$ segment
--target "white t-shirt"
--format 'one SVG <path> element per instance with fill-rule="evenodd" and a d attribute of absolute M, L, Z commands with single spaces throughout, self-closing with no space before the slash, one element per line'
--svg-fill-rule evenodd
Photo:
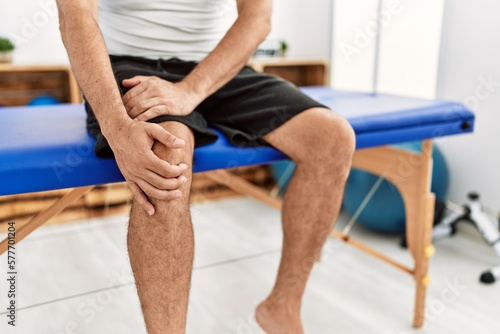
<path fill-rule="evenodd" d="M 176 57 L 183 60 L 194 61 L 199 61 L 212 51 L 228 30 L 236 17 L 236 0 L 99 0 L 99 24 L 110 55 L 128 55 L 156 59 L 160 58 L 167 59 Z"/>

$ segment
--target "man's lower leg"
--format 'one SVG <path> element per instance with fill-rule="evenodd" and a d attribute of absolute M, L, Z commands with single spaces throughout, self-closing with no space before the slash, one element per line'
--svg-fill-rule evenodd
<path fill-rule="evenodd" d="M 313 266 L 319 256 L 324 243 L 336 220 L 340 207 L 346 180 L 349 172 L 354 150 L 354 133 L 345 121 L 330 117 L 324 117 L 323 111 L 298 116 L 290 121 L 290 125 L 285 124 L 270 139 L 275 147 L 285 147 L 285 152 L 296 161 L 297 167 L 289 184 L 283 201 L 282 218 L 284 239 L 281 261 L 275 285 L 269 296 L 259 306 L 256 312 L 257 321 L 268 334 L 303 334 L 300 313 L 302 297 Z M 294 140 L 297 144 L 287 151 L 287 141 Z M 308 125 L 312 127 L 312 131 L 306 132 Z M 333 124 L 327 126 L 328 121 Z M 305 147 L 305 151 L 299 147 Z"/>
<path fill-rule="evenodd" d="M 149 334 L 165 333 L 178 334 L 185 332 L 187 307 L 192 269 L 194 246 L 193 233 L 189 208 L 189 191 L 191 183 L 191 172 L 187 171 L 184 175 L 188 180 L 180 189 L 182 194 L 180 198 L 169 201 L 151 200 L 157 211 L 153 216 L 149 216 L 137 203 L 133 203 L 130 218 L 128 233 L 128 250 L 147 329 Z M 153 151 L 163 159 L 173 164 L 185 163 L 191 167 L 192 153 L 192 136 L 185 126 L 176 125 L 170 126 L 164 124 L 165 128 L 178 137 L 185 140 L 187 148 L 184 152 L 175 152 L 162 147 L 154 147 Z"/>

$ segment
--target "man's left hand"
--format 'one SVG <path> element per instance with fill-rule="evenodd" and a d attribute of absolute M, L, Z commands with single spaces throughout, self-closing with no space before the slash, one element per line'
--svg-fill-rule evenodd
<path fill-rule="evenodd" d="M 185 116 L 191 113 L 194 109 L 202 100 L 191 91 L 181 82 L 177 83 L 173 83 L 154 76 L 136 76 L 122 81 L 123 86 L 131 88 L 123 97 L 123 102 L 130 117 L 137 121 L 146 121 L 161 115 Z"/>

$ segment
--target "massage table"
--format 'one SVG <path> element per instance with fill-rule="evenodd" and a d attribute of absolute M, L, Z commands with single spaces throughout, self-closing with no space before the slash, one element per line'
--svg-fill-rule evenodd
<path fill-rule="evenodd" d="M 383 177 L 393 183 L 401 193 L 405 204 L 407 241 L 409 250 L 414 260 L 414 266 L 410 268 L 335 229 L 331 235 L 411 275 L 416 282 L 416 293 L 413 325 L 420 328 L 423 324 L 426 289 L 430 281 L 428 274 L 429 259 L 435 253 L 431 240 L 434 210 L 434 196 L 430 191 L 432 156 L 432 138 L 472 132 L 474 127 L 474 114 L 462 104 L 436 100 L 427 100 L 383 94 L 335 91 L 326 87 L 304 87 L 304 92 L 347 118 L 356 132 L 357 148 L 353 162 L 353 168 L 358 168 Z M 39 107 L 16 107 L 0 108 L 0 196 L 68 188 L 74 188 L 52 205 L 16 230 L 17 243 L 97 185 L 125 181 L 114 160 L 96 158 L 93 149 L 95 141 L 86 131 L 84 109 L 82 105 L 55 105 Z M 193 172 L 205 172 L 208 177 L 238 192 L 254 198 L 277 209 L 281 209 L 281 200 L 226 170 L 234 167 L 265 164 L 287 159 L 285 155 L 270 147 L 249 148 L 233 146 L 219 133 L 219 139 L 212 144 L 195 149 Z M 423 140 L 421 152 L 406 151 L 389 145 L 416 140 Z M 0 254 L 4 253 L 8 247 L 7 240 L 0 242 Z"/>

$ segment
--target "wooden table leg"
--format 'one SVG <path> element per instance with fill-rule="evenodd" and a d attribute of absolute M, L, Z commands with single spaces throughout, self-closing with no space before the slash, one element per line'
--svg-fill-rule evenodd
<path fill-rule="evenodd" d="M 275 198 L 270 196 L 269 193 L 260 187 L 257 186 L 226 170 L 216 170 L 214 171 L 206 172 L 205 175 L 214 181 L 220 184 L 224 185 L 233 190 L 241 194 L 248 196 L 257 200 L 267 205 L 276 209 L 281 210 L 282 202 L 281 198 Z"/>
<path fill-rule="evenodd" d="M 416 285 L 415 310 L 413 321 L 413 327 L 418 328 L 423 326 L 425 318 L 425 303 L 427 287 L 430 283 L 430 279 L 428 273 L 430 257 L 434 254 L 434 249 L 432 245 L 432 234 L 435 200 L 435 195 L 431 193 L 432 161 L 432 142 L 428 140 L 422 143 L 422 153 L 421 162 L 417 167 L 414 174 L 413 181 L 401 187 L 401 191 L 406 210 L 407 240 L 409 249 L 415 261 L 414 277 Z"/>
<path fill-rule="evenodd" d="M 95 186 L 88 186 L 86 187 L 76 188 L 72 190 L 59 199 L 53 204 L 39 213 L 29 221 L 17 229 L 15 237 L 16 243 L 20 242 L 22 240 L 36 229 L 61 212 L 67 207 L 83 196 Z M 4 253 L 8 248 L 8 239 L 6 238 L 0 242 L 0 255 Z"/>
<path fill-rule="evenodd" d="M 407 242 L 415 262 L 414 277 L 416 286 L 415 309 L 413 324 L 414 328 L 419 328 L 423 326 L 425 318 L 425 303 L 427 287 L 430 283 L 430 279 L 428 274 L 429 260 L 434 252 L 431 239 L 434 208 L 434 194 L 429 194 L 420 197 L 415 203 L 416 197 L 404 196 L 405 203 L 413 203 L 414 206 L 406 206 L 407 210 L 407 229 L 414 231 L 412 241 Z"/>
<path fill-rule="evenodd" d="M 424 320 L 426 290 L 430 280 L 428 275 L 429 259 L 433 253 L 431 237 L 432 233 L 434 210 L 434 194 L 430 192 L 432 163 L 432 142 L 428 140 L 422 143 L 422 154 L 390 147 L 383 147 L 356 151 L 352 167 L 365 170 L 374 174 L 383 176 L 395 185 L 401 193 L 405 205 L 406 219 L 406 232 L 409 251 L 414 259 L 415 267 L 413 273 L 416 285 L 416 293 L 413 325 L 416 329 L 422 327 Z"/>

